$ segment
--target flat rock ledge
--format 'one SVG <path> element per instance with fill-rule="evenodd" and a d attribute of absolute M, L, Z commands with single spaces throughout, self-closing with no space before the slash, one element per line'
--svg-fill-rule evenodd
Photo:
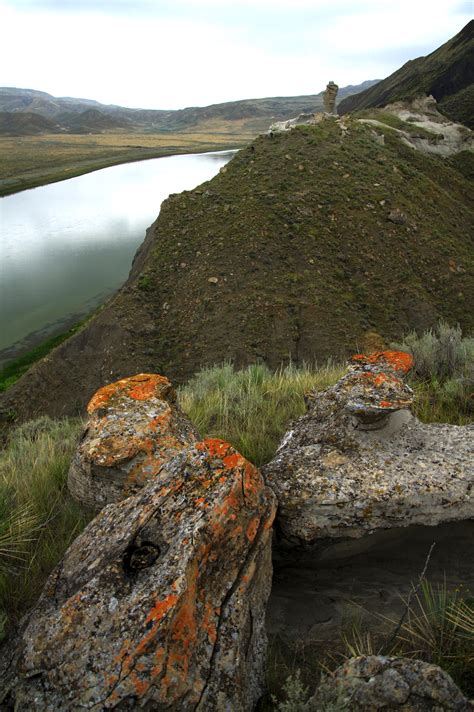
<path fill-rule="evenodd" d="M 87 405 L 88 419 L 78 447 L 73 458 L 68 476 L 68 486 L 73 498 L 97 512 L 106 504 L 118 501 L 137 492 L 150 479 L 155 477 L 162 465 L 182 450 L 199 440 L 199 434 L 177 405 L 175 391 L 167 378 L 157 374 L 140 374 L 114 382 L 98 390 Z"/>
<path fill-rule="evenodd" d="M 436 525 L 443 522 L 468 519 L 474 516 L 474 505 L 471 492 L 474 479 L 474 426 L 455 426 L 443 424 L 423 424 L 411 414 L 410 408 L 414 395 L 403 379 L 411 366 L 411 355 L 389 351 L 353 357 L 347 373 L 336 385 L 322 392 L 313 392 L 307 395 L 307 411 L 284 437 L 275 457 L 262 471 L 267 483 L 275 491 L 279 503 L 278 529 L 289 544 L 312 544 L 319 540 L 362 536 L 375 530 L 414 525 Z"/>
<path fill-rule="evenodd" d="M 163 465 L 158 474 L 136 495 L 105 507 L 74 542 L 47 583 L 39 601 L 23 625 L 0 695 L 1 710 L 68 711 L 83 709 L 134 709 L 250 712 L 263 692 L 266 639 L 264 616 L 272 578 L 271 549 L 272 524 L 275 512 L 275 495 L 265 486 L 261 473 L 226 442 L 208 439 L 194 445 Z"/>
<path fill-rule="evenodd" d="M 390 712 L 398 710 L 405 712 L 440 712 L 444 711 L 457 712 L 472 712 L 474 707 L 462 694 L 449 675 L 436 665 L 412 659 L 380 656 L 362 656 L 349 660 L 321 684 L 307 705 L 308 711 L 332 709 L 349 710 L 353 712 Z"/>

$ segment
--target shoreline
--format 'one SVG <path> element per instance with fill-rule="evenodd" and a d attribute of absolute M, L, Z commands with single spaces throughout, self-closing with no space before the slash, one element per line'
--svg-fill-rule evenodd
<path fill-rule="evenodd" d="M 86 313 L 73 315 L 48 328 L 33 332 L 14 344 L 5 348 L 0 351 L 0 392 L 5 390 L 23 375 L 32 365 L 46 356 L 57 346 L 75 333 L 85 323 L 97 313 L 117 290 Z M 237 147 L 224 144 L 206 144 L 190 150 L 171 148 L 150 149 L 146 151 L 147 155 L 107 159 L 88 162 L 88 165 L 68 169 L 60 175 L 56 175 L 58 171 L 47 174 L 30 181 L 30 184 L 17 188 L 5 188 L 0 184 L 0 197 L 4 197 L 38 187 L 65 180 L 106 168 L 146 160 L 182 155 L 189 155 L 220 152 L 232 152 L 237 151 L 247 142 L 242 142 L 242 146 Z M 7 379 L 12 381 L 5 385 Z"/>
<path fill-rule="evenodd" d="M 188 147 L 181 148 L 172 146 L 168 148 L 146 149 L 122 157 L 112 156 L 108 159 L 96 159 L 69 167 L 61 168 L 51 171 L 38 171 L 41 175 L 22 178 L 21 177 L 0 179 L 0 198 L 28 190 L 66 180 L 109 167 L 153 159 L 182 155 L 189 155 L 222 151 L 234 151 L 238 150 L 247 144 L 249 140 L 245 139 L 239 145 L 222 143 L 210 143 L 192 148 Z"/>

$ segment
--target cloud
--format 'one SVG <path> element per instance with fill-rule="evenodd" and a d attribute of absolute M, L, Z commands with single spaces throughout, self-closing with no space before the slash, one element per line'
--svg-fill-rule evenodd
<path fill-rule="evenodd" d="M 311 94 L 322 90 L 330 78 L 342 86 L 388 75 L 408 60 L 433 50 L 461 29 L 463 18 L 459 13 L 459 1 L 398 0 L 397 4 L 383 0 L 364 0 L 359 2 L 316 0 L 250 0 L 177 0 L 173 3 L 147 0 L 28 0 L 0 1 L 0 22 L 3 29 L 0 51 L 1 84 L 41 89 L 56 95 L 82 96 L 104 102 L 148 108 L 177 108 L 259 96 Z"/>

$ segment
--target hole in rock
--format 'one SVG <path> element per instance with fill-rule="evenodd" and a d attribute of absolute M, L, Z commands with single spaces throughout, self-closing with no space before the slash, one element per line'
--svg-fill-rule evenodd
<path fill-rule="evenodd" d="M 133 575 L 140 570 L 144 569 L 153 565 L 160 555 L 160 548 L 152 542 L 148 541 L 142 541 L 139 543 L 135 542 L 130 544 L 124 552 L 123 561 L 124 572 L 129 575 Z"/>
<path fill-rule="evenodd" d="M 319 664 L 332 659 L 332 663 L 345 648 L 342 638 L 345 633 L 351 640 L 354 627 L 364 635 L 368 632 L 381 643 L 389 639 L 396 626 L 385 619 L 398 622 L 405 608 L 403 600 L 407 598 L 413 585 L 417 584 L 432 543 L 436 542 L 427 567 L 426 578 L 435 588 L 445 583 L 448 591 L 459 589 L 474 596 L 474 520 L 432 526 L 415 526 L 380 531 L 359 539 L 339 540 L 325 540 L 309 549 L 285 548 L 276 541 L 273 551 L 274 571 L 272 589 L 267 609 L 267 629 L 269 640 L 269 674 L 284 679 L 298 668 L 319 678 Z"/>

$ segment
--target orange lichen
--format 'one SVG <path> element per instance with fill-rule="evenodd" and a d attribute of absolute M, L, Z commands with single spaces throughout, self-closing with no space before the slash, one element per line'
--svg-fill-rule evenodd
<path fill-rule="evenodd" d="M 216 457 L 224 458 L 228 453 L 229 449 L 232 449 L 232 446 L 227 442 L 223 440 L 215 438 L 208 438 L 196 444 L 196 448 L 202 451 L 206 450 L 211 456 Z"/>
<path fill-rule="evenodd" d="M 361 378 L 365 381 L 370 381 L 375 387 L 379 388 L 385 385 L 398 388 L 403 388 L 403 384 L 401 380 L 392 374 L 380 373 L 366 372 L 360 373 L 362 374 L 357 374 L 357 378 Z"/>
<path fill-rule="evenodd" d="M 171 384 L 166 377 L 156 374 L 138 374 L 132 377 L 121 379 L 111 384 L 106 385 L 97 391 L 91 399 L 87 407 L 88 413 L 92 413 L 96 410 L 106 405 L 112 396 L 121 393 L 136 400 L 147 400 L 153 397 L 163 398 L 167 391 L 171 390 Z"/>
<path fill-rule="evenodd" d="M 240 454 L 236 452 L 223 457 L 223 462 L 227 470 L 228 469 L 232 469 L 239 466 L 245 462 L 244 458 Z"/>
<path fill-rule="evenodd" d="M 383 400 L 384 401 L 380 401 L 379 405 L 381 406 L 379 407 L 392 407 L 393 405 L 393 403 L 392 402 Z"/>
<path fill-rule="evenodd" d="M 260 522 L 260 517 L 258 516 L 252 519 L 249 523 L 247 527 L 246 532 L 247 539 L 251 542 L 254 540 L 259 528 Z"/>
<path fill-rule="evenodd" d="M 147 429 L 153 432 L 157 430 L 164 431 L 169 425 L 172 415 L 171 407 L 167 406 L 166 410 L 161 414 L 153 418 L 149 421 L 147 425 Z"/>
<path fill-rule="evenodd" d="M 406 352 L 396 351 L 380 351 L 369 354 L 357 354 L 352 357 L 352 361 L 358 362 L 369 365 L 373 364 L 374 365 L 385 361 L 389 367 L 396 371 L 407 373 L 412 368 L 414 361 L 412 355 Z"/>
<path fill-rule="evenodd" d="M 166 614 L 168 610 L 174 606 L 178 600 L 178 596 L 175 594 L 170 594 L 163 599 L 158 601 L 157 601 L 151 610 L 146 619 L 145 624 L 152 620 L 156 621 L 160 621 L 162 617 Z"/>
<path fill-rule="evenodd" d="M 128 390 L 127 395 L 132 398 L 136 400 L 148 400 L 156 395 L 156 390 L 157 380 L 161 381 L 161 377 L 157 376 L 150 376 L 148 380 L 137 384 L 132 388 Z"/>

